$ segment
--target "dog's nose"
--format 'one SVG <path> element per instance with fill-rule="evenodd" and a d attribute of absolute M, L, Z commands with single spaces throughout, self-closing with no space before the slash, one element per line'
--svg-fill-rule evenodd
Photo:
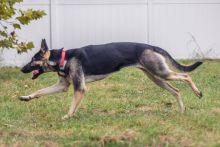
<path fill-rule="evenodd" d="M 29 70 L 28 67 L 24 66 L 21 70 L 21 72 L 26 73 L 27 73 L 31 72 L 30 68 Z"/>
<path fill-rule="evenodd" d="M 24 74 L 25 70 L 24 68 L 25 67 L 21 68 L 21 72 L 23 72 Z"/>

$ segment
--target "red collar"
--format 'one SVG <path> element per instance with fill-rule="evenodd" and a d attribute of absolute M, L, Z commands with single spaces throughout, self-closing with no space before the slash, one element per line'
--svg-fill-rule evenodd
<path fill-rule="evenodd" d="M 62 48 L 62 50 L 60 62 L 59 66 L 62 67 L 64 66 L 65 59 L 66 51 L 65 53 L 64 48 Z"/>

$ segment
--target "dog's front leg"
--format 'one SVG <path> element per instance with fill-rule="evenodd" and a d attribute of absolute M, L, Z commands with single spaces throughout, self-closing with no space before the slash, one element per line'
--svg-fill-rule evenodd
<path fill-rule="evenodd" d="M 74 71 L 71 76 L 73 81 L 74 91 L 74 96 L 69 109 L 68 114 L 61 118 L 64 120 L 72 117 L 76 114 L 76 112 L 78 107 L 83 97 L 86 90 L 85 81 L 84 72 L 83 74 L 82 67 L 80 66 L 76 66 L 74 69 Z"/>
<path fill-rule="evenodd" d="M 21 95 L 20 100 L 24 101 L 28 101 L 35 98 L 38 98 L 42 96 L 55 93 L 65 91 L 67 91 L 70 84 L 63 79 L 61 78 L 59 82 L 56 84 L 52 86 L 39 90 L 27 96 L 22 96 Z"/>
<path fill-rule="evenodd" d="M 85 92 L 82 90 L 79 90 L 75 91 L 73 99 L 71 103 L 70 110 L 69 108 L 68 114 L 61 118 L 64 120 L 70 118 L 74 116 L 81 101 L 83 97 Z"/>

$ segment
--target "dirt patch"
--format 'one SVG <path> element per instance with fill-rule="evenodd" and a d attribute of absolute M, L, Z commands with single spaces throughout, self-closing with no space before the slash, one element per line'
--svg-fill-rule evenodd
<path fill-rule="evenodd" d="M 94 108 L 93 113 L 98 114 L 105 115 L 103 114 L 108 114 L 112 115 L 118 113 L 114 110 L 109 111 L 105 109 L 95 109 Z"/>
<path fill-rule="evenodd" d="M 50 136 L 54 136 L 63 137 L 72 135 L 73 131 L 72 133 L 72 130 L 44 130 L 39 129 L 37 130 L 29 130 L 31 131 L 23 130 L 17 130 L 9 133 L 10 136 L 15 137 L 21 136 L 23 137 L 32 135 L 30 136 L 45 136 L 49 135 Z M 1 136 L 1 130 L 0 132 L 0 138 Z"/>
<path fill-rule="evenodd" d="M 213 113 L 220 114 L 220 108 L 213 108 L 212 111 Z"/>
<path fill-rule="evenodd" d="M 145 112 L 150 112 L 154 110 L 154 108 L 150 106 L 146 105 L 140 105 L 136 106 L 136 107 L 137 108 L 130 110 L 125 111 L 128 113 L 132 113 Z"/>
<path fill-rule="evenodd" d="M 94 108 L 93 113 L 98 114 L 104 114 L 108 113 L 108 110 L 104 109 L 95 109 Z"/>
<path fill-rule="evenodd" d="M 75 140 L 71 146 L 73 147 L 77 147 L 81 145 L 80 144 L 83 142 L 79 140 L 76 141 Z"/>
<path fill-rule="evenodd" d="M 25 133 L 23 132 L 17 131 L 15 132 L 10 132 L 9 135 L 13 137 L 24 136 Z"/>
<path fill-rule="evenodd" d="M 2 130 L 0 130 L 0 136 L 1 138 L 4 134 Z"/>
<path fill-rule="evenodd" d="M 136 131 L 132 130 L 125 130 L 127 131 L 120 133 L 122 134 L 114 135 L 107 135 L 103 137 L 100 139 L 102 146 L 104 146 L 109 143 L 112 142 L 121 142 L 134 140 L 137 136 L 138 134 Z"/>
<path fill-rule="evenodd" d="M 177 141 L 176 140 L 174 137 L 166 135 L 160 135 L 159 138 L 162 143 L 167 144 L 173 144 Z"/>
<path fill-rule="evenodd" d="M 218 142 L 220 145 L 220 136 L 217 130 L 216 132 L 214 131 L 207 131 L 206 134 L 206 139 L 208 140 L 212 140 L 214 142 Z"/>
<path fill-rule="evenodd" d="M 180 145 L 182 147 L 188 147 L 192 145 L 192 140 L 186 137 L 181 137 L 181 138 L 169 136 L 167 135 L 160 135 L 159 138 L 162 144 L 178 145 Z"/>
<path fill-rule="evenodd" d="M 192 146 L 192 140 L 186 137 L 182 137 L 179 142 L 180 145 L 184 147 L 188 147 Z"/>
<path fill-rule="evenodd" d="M 71 130 L 31 130 L 33 131 L 29 131 L 28 134 L 34 135 L 37 136 L 42 136 L 40 135 L 46 136 L 44 135 L 55 136 L 62 137 L 69 136 L 73 134 L 73 131 Z"/>
<path fill-rule="evenodd" d="M 0 147 L 9 147 L 5 144 L 0 142 Z"/>
<path fill-rule="evenodd" d="M 23 146 L 22 143 L 18 142 L 17 142 L 12 146 L 15 147 L 22 147 Z"/>
<path fill-rule="evenodd" d="M 42 143 L 41 142 L 40 146 L 45 147 L 57 147 L 59 146 L 55 143 L 51 141 L 46 141 Z"/>

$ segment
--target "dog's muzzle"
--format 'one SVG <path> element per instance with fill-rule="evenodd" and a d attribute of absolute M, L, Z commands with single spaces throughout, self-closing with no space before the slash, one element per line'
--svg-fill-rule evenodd
<path fill-rule="evenodd" d="M 32 72 L 32 78 L 33 80 L 37 78 L 38 76 L 44 72 L 44 71 L 43 67 L 39 66 L 34 66 L 36 67 L 31 66 L 31 65 L 29 62 L 28 64 L 24 66 L 21 70 L 21 72 L 25 73 L 29 73 Z"/>
<path fill-rule="evenodd" d="M 21 69 L 21 72 L 25 73 L 29 73 L 32 72 L 33 69 L 32 68 L 30 64 L 30 63 L 26 65 Z"/>

